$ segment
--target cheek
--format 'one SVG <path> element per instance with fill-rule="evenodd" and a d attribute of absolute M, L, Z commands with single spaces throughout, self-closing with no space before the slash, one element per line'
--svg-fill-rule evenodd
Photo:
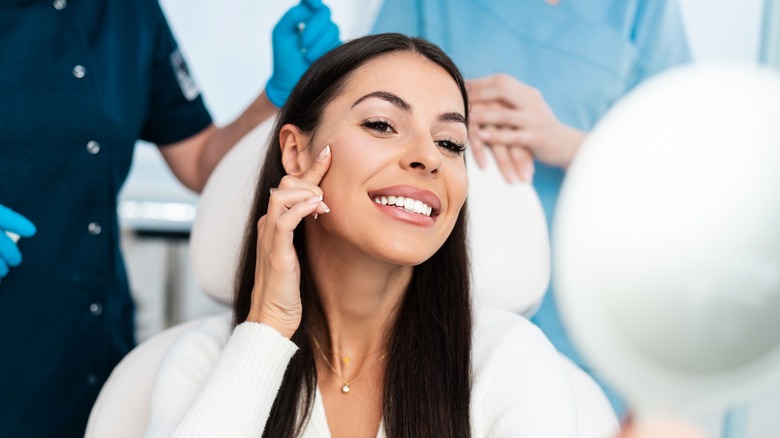
<path fill-rule="evenodd" d="M 468 192 L 468 178 L 465 163 L 461 162 L 453 165 L 451 169 L 450 176 L 448 183 L 449 193 L 449 197 L 453 206 L 460 210 L 465 202 Z"/>
<path fill-rule="evenodd" d="M 326 197 L 326 203 L 328 198 L 333 202 L 340 202 L 348 194 L 354 193 L 376 170 L 369 151 L 371 146 L 359 141 L 352 137 L 344 135 L 331 140 L 332 159 L 330 168 L 323 178 L 320 185 Z"/>

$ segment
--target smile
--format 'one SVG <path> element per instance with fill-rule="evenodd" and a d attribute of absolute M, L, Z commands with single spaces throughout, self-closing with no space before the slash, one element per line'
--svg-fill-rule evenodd
<path fill-rule="evenodd" d="M 415 213 L 430 217 L 434 208 L 421 201 L 406 197 L 400 196 L 375 196 L 373 200 L 375 203 L 402 208 L 409 212 Z"/>

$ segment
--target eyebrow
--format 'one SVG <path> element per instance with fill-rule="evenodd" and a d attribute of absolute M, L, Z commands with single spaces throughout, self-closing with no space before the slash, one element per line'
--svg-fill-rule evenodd
<path fill-rule="evenodd" d="M 392 104 L 402 110 L 408 112 L 412 112 L 412 106 L 402 98 L 392 93 L 383 91 L 376 91 L 365 95 L 357 100 L 352 106 L 353 108 L 365 100 L 372 98 L 378 98 L 386 101 Z"/>
<path fill-rule="evenodd" d="M 456 112 L 448 112 L 446 113 L 440 114 L 437 118 L 438 121 L 443 122 L 451 122 L 462 123 L 466 126 L 466 120 L 463 114 Z"/>
<path fill-rule="evenodd" d="M 383 91 L 374 91 L 363 96 L 353 103 L 352 108 L 353 108 L 362 102 L 370 98 L 378 98 L 386 101 L 406 112 L 412 112 L 413 108 L 409 103 L 399 96 L 389 92 Z M 466 120 L 463 114 L 456 112 L 448 112 L 440 114 L 436 119 L 441 122 L 453 122 L 466 124 Z"/>

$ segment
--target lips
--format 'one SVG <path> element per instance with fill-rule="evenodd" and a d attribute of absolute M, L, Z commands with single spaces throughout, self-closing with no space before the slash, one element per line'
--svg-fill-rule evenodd
<path fill-rule="evenodd" d="M 441 202 L 438 196 L 430 191 L 421 189 L 408 185 L 397 185 L 369 192 L 369 196 L 372 201 L 380 204 L 394 206 L 405 209 L 407 211 L 427 216 L 434 217 L 438 215 L 441 209 Z"/>

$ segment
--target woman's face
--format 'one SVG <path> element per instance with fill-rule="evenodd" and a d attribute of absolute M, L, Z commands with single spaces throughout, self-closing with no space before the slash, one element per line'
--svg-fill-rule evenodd
<path fill-rule="evenodd" d="M 326 202 L 332 211 L 307 228 L 307 233 L 319 233 L 324 250 L 345 244 L 377 259 L 401 265 L 416 265 L 431 257 L 442 245 L 452 230 L 467 195 L 467 174 L 462 150 L 467 139 L 464 103 L 458 86 L 448 73 L 436 64 L 417 54 L 400 52 L 380 56 L 357 69 L 349 76 L 342 93 L 327 106 L 309 149 L 310 161 L 327 145 L 332 146 L 332 163 L 321 184 Z"/>

